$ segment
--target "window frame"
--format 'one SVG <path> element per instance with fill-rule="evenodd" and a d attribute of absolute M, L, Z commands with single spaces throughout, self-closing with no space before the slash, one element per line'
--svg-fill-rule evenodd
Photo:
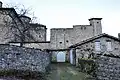
<path fill-rule="evenodd" d="M 101 42 L 99 41 L 95 41 L 95 51 L 101 51 Z"/>
<path fill-rule="evenodd" d="M 112 44 L 111 40 L 106 40 L 106 50 L 108 51 L 112 51 Z"/>

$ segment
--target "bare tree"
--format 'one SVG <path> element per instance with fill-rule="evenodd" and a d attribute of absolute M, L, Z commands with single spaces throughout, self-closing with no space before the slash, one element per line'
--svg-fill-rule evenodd
<path fill-rule="evenodd" d="M 32 8 L 28 7 L 27 9 L 23 4 L 6 4 L 5 6 L 8 8 L 14 8 L 19 15 L 20 16 L 31 16 L 31 22 L 33 23 L 37 21 L 37 17 L 35 16 L 33 10 L 32 12 Z"/>
<path fill-rule="evenodd" d="M 4 15 L 2 16 L 3 20 L 4 26 L 3 28 L 7 28 L 7 31 L 5 37 L 6 35 L 6 39 L 12 39 L 10 40 L 15 42 L 16 41 L 21 43 L 20 47 L 21 46 L 22 46 L 25 41 L 26 38 L 30 38 L 30 37 L 34 40 L 32 36 L 32 35 L 29 34 L 29 37 L 25 35 L 27 34 L 28 35 L 30 27 L 29 23 L 27 23 L 20 19 L 21 16 L 27 16 L 25 15 L 30 14 L 29 11 L 30 13 L 30 9 L 27 9 L 23 6 L 24 7 L 19 9 L 19 6 L 13 6 L 14 8 L 9 8 L 9 10 L 3 10 L 5 9 L 1 10 L 3 9 L 0 10 L 0 14 Z M 15 9 L 17 10 L 18 14 L 16 13 Z M 33 18 L 37 18 L 35 17 L 33 16 Z"/>

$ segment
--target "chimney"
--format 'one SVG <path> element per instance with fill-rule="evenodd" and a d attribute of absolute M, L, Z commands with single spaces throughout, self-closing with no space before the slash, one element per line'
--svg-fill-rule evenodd
<path fill-rule="evenodd" d="M 120 41 L 120 33 L 118 33 L 118 38 Z"/>
<path fill-rule="evenodd" d="M 3 4 L 0 0 L 0 8 L 2 8 L 2 4 Z"/>

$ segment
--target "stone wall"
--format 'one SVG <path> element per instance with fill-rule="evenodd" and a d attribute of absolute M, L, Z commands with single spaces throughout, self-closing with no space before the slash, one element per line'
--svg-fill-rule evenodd
<path fill-rule="evenodd" d="M 92 58 L 94 57 L 92 56 L 96 54 L 93 53 L 95 52 L 94 49 L 94 43 L 92 42 L 88 42 L 90 43 L 87 43 L 77 47 L 76 50 L 76 67 L 78 64 L 78 59 L 85 58 L 85 59 Z"/>
<path fill-rule="evenodd" d="M 95 59 L 79 59 L 79 65 L 78 66 L 80 71 L 90 74 L 95 80 L 119 80 L 120 78 L 120 57 L 112 55 L 110 56 L 111 55 L 107 55 L 101 56 L 101 55 Z"/>
<path fill-rule="evenodd" d="M 19 35 L 20 34 L 18 30 L 16 29 L 20 29 L 20 31 L 23 25 L 21 24 L 19 19 L 17 15 L 16 14 L 15 10 L 12 8 L 8 9 L 2 8 L 0 10 L 0 44 L 4 44 L 14 40 L 15 42 L 16 38 L 18 40 L 20 39 L 16 36 L 14 35 Z M 12 20 L 13 19 L 15 20 Z"/>
<path fill-rule="evenodd" d="M 20 70 L 27 70 L 34 71 L 45 72 L 46 70 L 45 68 L 49 66 L 50 60 L 50 54 L 49 54 L 46 52 L 41 51 L 38 49 L 27 48 L 14 46 L 8 45 L 4 45 L 6 44 L 2 45 L 1 43 L 0 48 L 0 70 L 9 70 L 13 69 Z"/>
<path fill-rule="evenodd" d="M 120 58 L 113 57 L 103 56 L 101 57 L 99 57 L 96 61 L 97 65 L 96 76 L 97 80 L 119 80 L 120 78 Z"/>
<path fill-rule="evenodd" d="M 101 20 L 99 19 L 91 19 L 90 21 L 90 25 L 74 25 L 73 28 L 52 28 L 51 30 L 50 41 L 51 41 L 50 43 L 51 49 L 65 49 L 74 44 L 79 43 L 79 42 L 90 38 L 94 36 L 95 35 L 101 34 L 102 32 Z"/>
<path fill-rule="evenodd" d="M 85 62 L 83 65 L 86 67 L 83 67 L 84 69 L 79 68 L 85 72 L 88 72 L 93 73 L 95 74 L 91 74 L 96 78 L 98 78 L 95 80 L 119 80 L 120 78 L 120 42 L 117 40 L 107 37 L 102 37 L 97 39 L 96 39 L 92 41 L 86 43 L 78 46 L 74 49 L 76 49 L 76 66 L 80 67 L 80 65 L 82 65 L 80 60 L 80 64 L 78 60 L 80 59 L 84 59 L 84 63 Z M 90 71 L 91 67 L 85 66 L 86 61 L 87 63 L 88 61 L 86 60 L 91 60 L 91 58 L 94 62 L 95 61 L 96 66 L 94 67 L 97 67 L 93 70 L 92 70 L 93 72 Z M 95 48 L 95 41 L 100 41 L 100 46 L 101 50 L 99 51 L 98 52 Z M 109 41 L 111 42 L 111 49 L 110 51 L 106 48 L 108 48 L 106 44 L 108 40 Z M 91 65 L 91 64 L 92 63 L 88 64 Z"/>
<path fill-rule="evenodd" d="M 71 45 L 72 43 L 71 36 L 72 38 L 73 32 L 72 34 L 73 29 L 71 28 L 55 28 L 51 29 L 50 41 L 50 45 L 51 47 L 49 48 L 54 49 L 65 49 Z"/>
<path fill-rule="evenodd" d="M 20 35 L 21 35 L 24 42 L 37 41 L 46 41 L 46 37 L 47 29 L 45 25 L 34 23 L 29 23 L 30 19 L 29 21 L 29 17 L 25 16 L 24 17 L 17 14 L 14 8 L 1 8 L 0 11 L 0 44 L 4 44 L 3 43 L 5 44 L 9 42 L 21 42 L 21 38 Z"/>
<path fill-rule="evenodd" d="M 73 35 L 74 33 L 74 41 L 73 39 L 74 44 L 79 43 L 79 42 L 90 38 L 94 36 L 94 31 L 92 30 L 94 30 L 93 26 L 89 25 L 75 25 L 77 26 L 73 26 L 74 31 Z"/>
<path fill-rule="evenodd" d="M 92 41 L 87 42 L 84 44 L 78 46 L 74 48 L 76 51 L 76 67 L 78 64 L 78 59 L 81 58 L 86 58 L 84 59 L 92 58 L 96 57 L 98 53 L 99 54 L 103 55 L 106 54 L 111 54 L 116 56 L 120 56 L 120 42 L 111 38 L 106 37 L 103 37 L 96 39 Z M 102 50 L 98 51 L 95 49 L 95 43 L 96 41 L 100 41 L 100 49 Z M 111 50 L 110 51 L 106 49 L 108 48 L 107 45 L 106 46 L 108 39 L 111 43 Z"/>
<path fill-rule="evenodd" d="M 89 25 L 80 25 L 78 26 L 73 26 L 73 28 L 55 28 L 51 29 L 51 34 L 50 38 L 51 44 L 50 42 L 51 49 L 65 49 L 72 45 L 77 43 L 83 40 L 87 39 L 91 37 L 93 37 L 93 27 Z"/>
<path fill-rule="evenodd" d="M 35 48 L 43 50 L 46 49 L 50 49 L 50 41 L 45 41 L 41 42 L 23 42 L 23 47 L 32 48 L 34 48 L 37 49 Z M 21 43 L 19 42 L 9 42 L 10 45 L 20 46 Z"/>
<path fill-rule="evenodd" d="M 46 41 L 47 34 L 46 36 L 47 32 L 47 30 L 46 26 L 41 24 L 35 23 L 30 23 L 30 27 L 31 26 L 29 30 L 30 34 L 31 34 L 33 39 L 35 39 L 32 41 L 38 41 L 38 42 L 42 41 Z M 30 40 L 27 41 L 30 42 Z"/>
<path fill-rule="evenodd" d="M 91 27 L 92 25 L 94 29 L 93 31 L 95 37 L 96 36 L 102 33 L 102 26 L 101 22 L 102 18 L 92 18 L 90 19 L 89 19 Z"/>
<path fill-rule="evenodd" d="M 49 44 L 50 46 L 50 42 L 44 42 L 42 43 L 24 43 L 23 46 L 25 47 L 34 48 L 43 49 L 41 50 L 46 49 L 50 49 L 50 48 Z"/>

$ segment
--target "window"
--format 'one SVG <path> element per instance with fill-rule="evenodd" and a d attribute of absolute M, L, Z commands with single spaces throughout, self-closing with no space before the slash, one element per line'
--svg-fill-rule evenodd
<path fill-rule="evenodd" d="M 86 28 L 86 26 L 84 26 L 84 31 Z"/>
<path fill-rule="evenodd" d="M 81 26 L 81 30 L 85 30 L 86 28 L 86 26 Z"/>
<path fill-rule="evenodd" d="M 70 41 L 66 40 L 67 43 Z"/>
<path fill-rule="evenodd" d="M 62 44 L 62 42 L 58 42 L 61 44 Z"/>
<path fill-rule="evenodd" d="M 107 41 L 106 44 L 107 51 L 112 51 L 112 48 L 111 41 Z"/>
<path fill-rule="evenodd" d="M 83 26 L 81 26 L 81 30 L 83 30 Z"/>
<path fill-rule="evenodd" d="M 96 41 L 95 44 L 95 50 L 97 51 L 101 51 L 100 42 L 101 41 Z"/>

